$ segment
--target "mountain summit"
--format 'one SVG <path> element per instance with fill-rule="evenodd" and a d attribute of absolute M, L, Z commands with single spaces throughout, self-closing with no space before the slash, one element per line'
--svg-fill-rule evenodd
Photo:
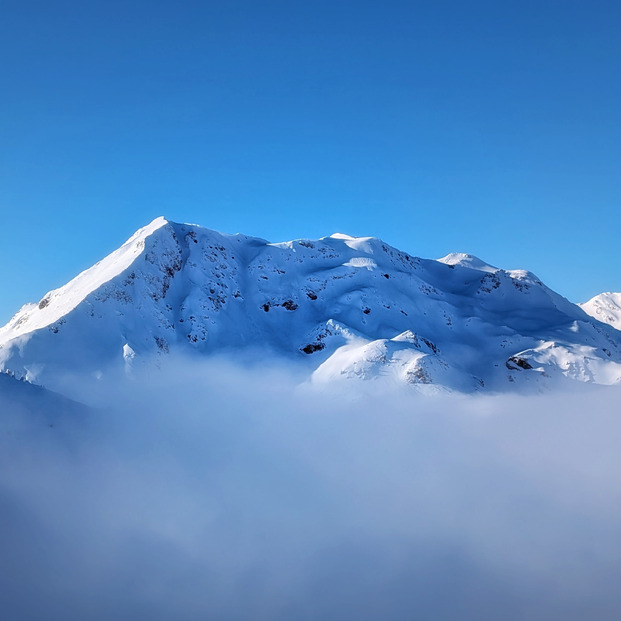
<path fill-rule="evenodd" d="M 175 353 L 205 356 L 226 351 L 233 357 L 278 357 L 305 365 L 314 381 L 332 381 L 343 378 L 384 378 L 426 389 L 444 388 L 466 392 L 542 386 L 567 379 L 605 384 L 621 383 L 621 332 L 597 320 L 549 288 L 529 271 L 498 269 L 469 254 L 451 254 L 437 261 L 413 257 L 375 238 L 336 234 L 320 239 L 272 243 L 256 237 L 223 234 L 195 225 L 174 223 L 160 217 L 136 233 L 116 251 L 59 289 L 49 292 L 38 303 L 25 305 L 0 332 L 0 368 L 53 387 L 68 373 L 96 376 Z"/>
<path fill-rule="evenodd" d="M 583 310 L 588 314 L 602 322 L 606 323 L 618 329 L 621 328 L 621 293 L 605 292 L 594 297 L 585 303 L 580 305 Z"/>

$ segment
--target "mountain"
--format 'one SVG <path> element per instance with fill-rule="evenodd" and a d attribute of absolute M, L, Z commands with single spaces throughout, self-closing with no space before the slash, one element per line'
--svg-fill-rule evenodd
<path fill-rule="evenodd" d="M 526 271 L 498 269 L 468 254 L 451 254 L 437 261 L 413 257 L 375 238 L 336 234 L 317 240 L 302 239 L 275 244 L 250 236 L 223 234 L 194 225 L 173 223 L 160 217 L 133 235 L 123 246 L 61 288 L 47 293 L 38 303 L 25 305 L 0 332 L 0 368 L 54 388 L 68 376 L 98 377 L 117 371 L 130 372 L 135 365 L 162 359 L 169 354 L 200 356 L 223 352 L 237 359 L 280 359 L 302 365 L 315 382 L 331 382 L 345 378 L 376 378 L 415 385 L 422 390 L 447 389 L 465 391 L 536 388 L 567 379 L 605 384 L 621 383 L 621 332 L 597 320 L 544 285 L 535 275 Z"/>
<path fill-rule="evenodd" d="M 584 304 L 580 304 L 581 308 L 589 315 L 600 321 L 608 324 L 618 329 L 621 329 L 621 293 L 605 292 L 594 297 Z"/>

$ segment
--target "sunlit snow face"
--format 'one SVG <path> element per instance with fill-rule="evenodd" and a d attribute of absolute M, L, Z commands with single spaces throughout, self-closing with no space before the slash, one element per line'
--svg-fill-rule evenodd
<path fill-rule="evenodd" d="M 422 398 L 394 390 L 378 394 L 368 384 L 366 393 L 302 386 L 282 369 L 241 370 L 221 360 L 216 364 L 177 364 L 127 383 L 109 384 L 93 399 L 105 408 L 82 418 L 59 418 L 53 426 L 3 412 L 0 459 L 2 608 L 10 618 L 81 619 L 293 619 L 402 619 L 406 618 L 485 619 L 614 619 L 621 613 L 619 544 L 621 540 L 621 500 L 618 489 L 621 395 L 616 388 L 562 396 L 482 398 L 448 397 Z"/>

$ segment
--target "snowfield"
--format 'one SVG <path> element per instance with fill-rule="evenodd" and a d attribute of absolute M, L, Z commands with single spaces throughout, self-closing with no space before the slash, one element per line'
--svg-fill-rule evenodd
<path fill-rule="evenodd" d="M 244 235 L 225 235 L 196 225 L 180 224 L 159 218 L 133 235 L 123 246 L 61 288 L 46 294 L 38 303 L 25 305 L 0 332 L 0 368 L 52 388 L 61 388 L 65 377 L 79 375 L 95 379 L 111 373 L 130 373 L 138 365 L 156 363 L 169 354 L 200 356 L 228 353 L 241 360 L 279 359 L 303 367 L 310 382 L 337 382 L 354 378 L 412 386 L 421 392 L 537 390 L 570 380 L 600 384 L 621 383 L 621 333 L 614 327 L 619 325 L 619 297 L 607 293 L 580 307 L 548 288 L 532 272 L 498 269 L 470 255 L 454 253 L 436 261 L 414 257 L 372 237 L 355 238 L 341 233 L 319 239 L 273 243 Z"/>

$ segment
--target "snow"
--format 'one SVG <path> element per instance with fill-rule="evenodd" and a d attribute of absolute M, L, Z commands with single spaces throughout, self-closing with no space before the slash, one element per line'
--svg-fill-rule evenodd
<path fill-rule="evenodd" d="M 0 367 L 55 387 L 70 373 L 93 377 L 118 370 L 128 373 L 137 362 L 152 362 L 170 354 L 201 356 L 224 353 L 240 359 L 278 358 L 303 367 L 312 383 L 362 379 L 403 384 L 423 392 L 448 389 L 459 391 L 542 390 L 566 380 L 607 384 L 621 382 L 621 333 L 597 318 L 614 325 L 621 307 L 612 294 L 578 307 L 544 285 L 535 275 L 523 270 L 502 270 L 468 254 L 454 253 L 438 260 L 418 259 L 375 238 L 336 234 L 316 240 L 302 239 L 276 243 L 243 235 L 227 235 L 195 225 L 174 223 L 160 217 L 136 233 L 116 251 L 40 301 L 23 307 L 0 332 Z"/>
<path fill-rule="evenodd" d="M 451 253 L 437 260 L 445 264 L 454 266 L 458 265 L 462 267 L 466 267 L 480 271 L 493 273 L 498 271 L 500 269 L 486 263 L 474 255 L 463 253 Z"/>
<path fill-rule="evenodd" d="M 367 257 L 354 257 L 344 264 L 345 267 L 365 268 L 371 271 L 377 268 L 377 264 L 371 259 Z"/>
<path fill-rule="evenodd" d="M 580 305 L 583 310 L 591 316 L 618 329 L 621 329 L 621 293 L 605 292 L 594 297 L 586 303 Z"/>

